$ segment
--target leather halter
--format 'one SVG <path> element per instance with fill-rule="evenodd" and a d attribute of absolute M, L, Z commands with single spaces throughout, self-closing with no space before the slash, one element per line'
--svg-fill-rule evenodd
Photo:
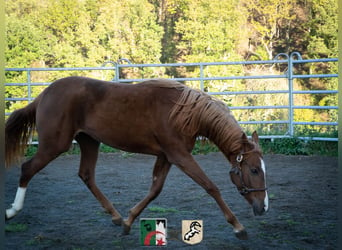
<path fill-rule="evenodd" d="M 266 191 L 267 189 L 267 187 L 263 188 L 249 188 L 244 182 L 242 174 L 242 169 L 241 164 L 243 161 L 243 154 L 247 154 L 245 153 L 241 153 L 236 156 L 237 165 L 232 167 L 230 171 L 230 173 L 233 173 L 239 175 L 242 187 L 240 188 L 238 188 L 238 190 L 241 195 L 245 195 L 251 192 Z"/>

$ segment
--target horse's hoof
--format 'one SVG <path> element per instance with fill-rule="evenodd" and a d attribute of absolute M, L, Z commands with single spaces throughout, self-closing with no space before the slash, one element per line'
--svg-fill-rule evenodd
<path fill-rule="evenodd" d="M 5 215 L 5 220 L 9 220 L 13 218 L 19 211 L 12 207 L 13 208 L 7 209 L 6 208 Z"/>
<path fill-rule="evenodd" d="M 119 226 L 123 224 L 123 222 L 122 217 L 116 218 L 113 217 L 112 220 L 113 224 L 118 225 L 119 225 Z"/>
<path fill-rule="evenodd" d="M 246 230 L 244 229 L 239 231 L 234 231 L 235 234 L 238 239 L 242 240 L 246 240 L 248 239 L 248 235 Z"/>
<path fill-rule="evenodd" d="M 130 231 L 131 227 L 124 222 L 122 223 L 123 227 L 123 233 L 121 234 L 125 235 L 128 235 Z"/>

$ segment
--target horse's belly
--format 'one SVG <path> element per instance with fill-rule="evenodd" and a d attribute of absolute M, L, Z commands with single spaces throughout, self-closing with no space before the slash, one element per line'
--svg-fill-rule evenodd
<path fill-rule="evenodd" d="M 143 153 L 156 155 L 160 153 L 161 149 L 155 138 L 151 132 L 141 130 L 137 129 L 138 130 L 114 128 L 110 129 L 108 128 L 106 129 L 99 129 L 95 131 L 93 130 L 83 131 L 91 136 L 95 139 L 105 144 L 118 149 L 125 151 L 137 153 Z"/>

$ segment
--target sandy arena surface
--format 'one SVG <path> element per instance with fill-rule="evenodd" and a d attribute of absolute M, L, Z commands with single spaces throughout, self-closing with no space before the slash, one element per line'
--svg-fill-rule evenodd
<path fill-rule="evenodd" d="M 267 183 L 269 187 L 270 209 L 264 216 L 254 217 L 252 209 L 242 196 L 238 193 L 229 178 L 229 166 L 222 153 L 211 153 L 207 155 L 197 155 L 195 158 L 212 181 L 220 188 L 222 196 L 248 232 L 249 239 L 245 241 L 238 240 L 214 200 L 201 188 L 175 166 L 171 169 L 162 192 L 143 212 L 133 224 L 130 234 L 125 236 L 121 235 L 122 227 L 112 224 L 110 215 L 105 213 L 100 205 L 78 176 L 79 155 L 67 155 L 59 157 L 34 177 L 29 186 L 23 211 L 14 218 L 6 222 L 6 236 L 5 249 L 128 249 L 149 248 L 140 246 L 139 237 L 139 218 L 166 218 L 168 222 L 168 245 L 162 249 L 276 249 L 337 249 L 337 174 L 338 170 L 337 157 L 268 155 L 264 157 L 267 169 Z M 151 156 L 122 153 L 113 153 L 109 154 L 101 154 L 98 161 L 96 176 L 98 185 L 103 192 L 115 205 L 122 215 L 126 217 L 129 209 L 147 194 L 151 181 L 152 169 L 155 158 Z M 192 246 L 184 243 L 181 238 L 181 221 L 187 219 L 203 219 L 204 237 L 200 244 Z M 6 190 L 5 203 L 7 207 L 13 202 L 21 169 L 13 167 L 6 172 Z"/>

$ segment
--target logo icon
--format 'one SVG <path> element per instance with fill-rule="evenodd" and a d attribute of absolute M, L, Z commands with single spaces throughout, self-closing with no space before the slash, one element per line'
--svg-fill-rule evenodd
<path fill-rule="evenodd" d="M 197 244 L 201 242 L 203 238 L 203 221 L 201 220 L 182 220 L 182 230 L 183 242 L 187 243 L 192 245 Z"/>
<path fill-rule="evenodd" d="M 140 219 L 140 241 L 141 245 L 148 246 L 165 246 L 167 243 L 167 239 L 166 241 L 167 235 L 166 229 L 167 225 L 167 220 L 162 218 L 160 219 L 147 219 L 144 218 Z"/>

